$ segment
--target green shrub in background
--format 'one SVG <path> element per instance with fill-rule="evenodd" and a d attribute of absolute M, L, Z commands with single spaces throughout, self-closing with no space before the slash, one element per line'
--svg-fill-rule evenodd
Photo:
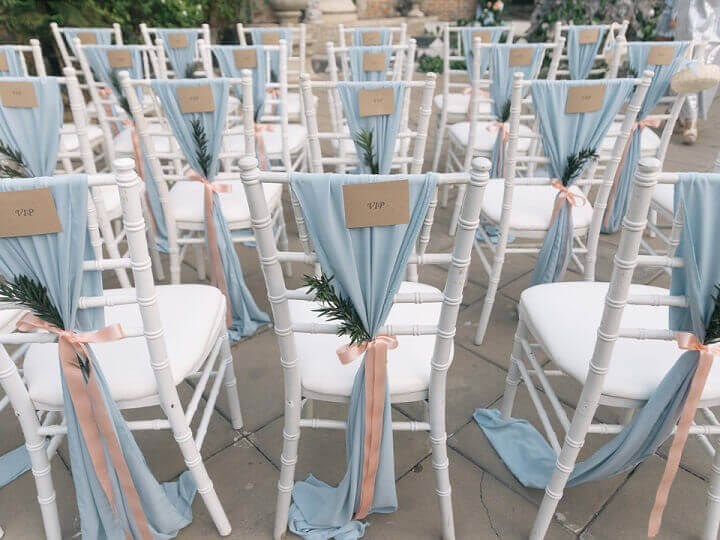
<path fill-rule="evenodd" d="M 419 59 L 418 66 L 418 71 L 424 73 L 432 72 L 442 74 L 444 70 L 442 57 L 436 57 L 424 55 Z"/>

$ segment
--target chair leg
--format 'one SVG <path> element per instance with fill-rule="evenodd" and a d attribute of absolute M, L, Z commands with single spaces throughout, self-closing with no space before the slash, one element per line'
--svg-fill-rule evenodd
<path fill-rule="evenodd" d="M 436 385 L 443 387 L 435 392 L 431 390 L 429 398 L 430 408 L 430 439 L 432 450 L 432 466 L 435 473 L 436 487 L 436 493 L 439 501 L 442 527 L 442 540 L 454 540 L 455 536 L 453 511 L 452 506 L 451 487 L 449 475 L 449 462 L 447 454 L 447 438 L 445 422 L 445 387 L 444 377 L 446 371 L 441 375 L 436 375 Z"/>
<path fill-rule="evenodd" d="M 435 148 L 433 160 L 432 165 L 431 171 L 438 172 L 438 168 L 441 154 L 441 150 L 443 145 L 446 129 L 447 123 L 447 116 L 445 112 L 442 112 L 438 119 L 438 127 L 436 133 Z"/>
<path fill-rule="evenodd" d="M 466 188 L 465 184 L 460 184 L 457 189 L 457 195 L 453 212 L 450 223 L 449 234 L 451 236 L 455 236 L 455 234 L 460 214 L 464 200 Z"/>
<path fill-rule="evenodd" d="M 650 225 L 656 227 L 658 222 L 658 215 L 657 211 L 651 208 L 649 212 L 648 219 Z M 654 238 L 657 236 L 655 231 L 652 227 L 648 227 L 649 237 Z"/>
<path fill-rule="evenodd" d="M 488 286 L 475 338 L 475 344 L 478 345 L 482 344 L 487 329 L 494 304 L 504 263 L 504 238 L 498 238 L 498 243 L 495 247 L 493 261 L 492 272 L 489 278 Z"/>
<path fill-rule="evenodd" d="M 225 333 L 221 347 L 220 353 L 222 361 L 226 363 L 225 378 L 224 384 L 226 389 L 228 405 L 230 412 L 232 427 L 236 430 L 241 430 L 243 427 L 243 419 L 240 405 L 233 359 L 227 333 Z"/>
<path fill-rule="evenodd" d="M 101 235 L 105 244 L 108 254 L 112 258 L 119 259 L 121 257 L 116 239 L 117 234 L 115 234 L 109 222 L 105 216 L 98 215 L 99 224 L 101 231 Z M 128 288 L 131 286 L 127 272 L 125 268 L 120 268 L 115 270 L 121 288 Z M 116 229 L 122 225 L 120 220 L 116 220 L 114 225 Z"/>
<path fill-rule="evenodd" d="M 170 275 L 171 279 L 171 284 L 181 284 L 181 273 L 180 268 L 181 264 L 179 248 L 177 246 L 169 248 Z"/>
<path fill-rule="evenodd" d="M 283 448 L 281 456 L 281 464 L 280 477 L 278 483 L 278 496 L 276 506 L 274 534 L 274 540 L 280 540 L 286 533 L 294 479 L 295 468 L 297 460 L 300 431 L 299 423 L 301 414 L 301 408 L 298 402 L 294 407 L 285 407 L 285 423 L 283 431 Z"/>
<path fill-rule="evenodd" d="M 289 242 L 288 240 L 286 222 L 284 216 L 284 211 L 281 202 L 278 211 L 278 226 L 280 227 L 279 242 L 280 247 L 282 251 L 288 251 L 289 247 Z M 290 262 L 286 262 L 283 267 L 286 277 L 292 277 L 292 265 Z"/>
<path fill-rule="evenodd" d="M 520 370 L 517 364 L 520 360 L 520 357 L 523 353 L 521 340 L 526 338 L 527 334 L 527 330 L 521 315 L 515 334 L 513 348 L 511 354 L 510 363 L 506 379 L 506 385 L 501 404 L 501 412 L 503 420 L 508 420 L 511 416 L 518 386 L 522 380 Z"/>
<path fill-rule="evenodd" d="M 707 509 L 703 535 L 702 536 L 703 540 L 717 540 L 720 527 L 720 452 L 717 448 L 713 460 L 707 496 Z"/>
<path fill-rule="evenodd" d="M 196 265 L 198 280 L 201 281 L 205 281 L 207 276 L 206 271 L 205 252 L 204 247 L 200 244 L 193 244 L 192 247 L 194 253 Z"/>

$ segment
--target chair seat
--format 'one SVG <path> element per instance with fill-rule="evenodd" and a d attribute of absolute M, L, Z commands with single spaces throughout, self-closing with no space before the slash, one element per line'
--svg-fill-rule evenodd
<path fill-rule="evenodd" d="M 296 92 L 288 92 L 287 94 L 286 107 L 289 120 L 294 120 L 296 121 L 300 119 L 301 111 L 301 107 L 300 94 Z M 312 95 L 316 110 L 319 99 L 317 95 Z M 270 107 L 267 107 L 265 113 L 270 114 Z M 267 99 L 272 97 L 269 93 Z"/>
<path fill-rule="evenodd" d="M 653 202 L 664 210 L 669 214 L 674 214 L 674 185 L 670 184 L 657 184 L 655 187 L 652 198 Z"/>
<path fill-rule="evenodd" d="M 20 309 L 8 309 L 6 310 L 0 310 L 0 333 L 10 333 L 14 331 L 16 323 L 22 316 L 27 311 Z"/>
<path fill-rule="evenodd" d="M 646 128 L 642 130 L 641 143 L 641 157 L 655 157 L 660 144 L 660 138 L 652 128 Z M 616 138 L 620 133 L 622 125 L 620 122 L 614 122 L 611 126 L 601 144 L 600 151 L 601 155 L 606 156 L 612 153 Z"/>
<path fill-rule="evenodd" d="M 594 348 L 608 287 L 608 283 L 588 282 L 564 282 L 540 285 L 526 289 L 521 295 L 520 311 L 530 325 L 534 336 L 559 368 L 579 382 L 584 383 Z M 615 343 L 609 370 L 604 382 L 603 394 L 620 398 L 646 400 L 676 361 L 682 352 L 674 341 L 621 339 Z M 668 329 L 668 307 L 627 305 L 623 313 L 621 327 L 663 329 Z M 720 398 L 720 364 L 714 362 L 702 396 L 703 400 Z M 669 290 L 657 287 L 633 284 L 630 289 L 630 294 L 644 294 L 667 295 Z"/>
<path fill-rule="evenodd" d="M 477 122 L 474 145 L 474 150 L 478 151 L 487 156 L 491 155 L 497 136 L 497 129 L 492 128 L 490 122 Z M 461 147 L 467 146 L 469 138 L 470 122 L 460 122 L 454 124 L 449 127 L 448 131 L 454 142 Z M 519 131 L 520 138 L 518 140 L 517 149 L 520 154 L 527 153 L 530 147 L 532 132 L 531 128 L 523 124 L 520 124 Z"/>
<path fill-rule="evenodd" d="M 548 230 L 558 190 L 549 186 L 515 186 L 513 193 L 512 209 L 510 221 L 510 229 L 514 231 L 544 231 Z M 485 192 L 482 208 L 483 214 L 494 223 L 499 224 L 501 216 L 503 201 L 504 181 L 500 179 L 494 179 L 489 182 Z M 589 202 L 582 206 L 572 208 L 575 231 L 587 229 L 591 223 L 593 210 Z M 582 195 L 582 191 L 574 186 L 570 188 L 571 192 Z"/>
<path fill-rule="evenodd" d="M 170 190 L 169 200 L 179 227 L 184 228 L 195 228 L 191 225 L 203 224 L 205 219 L 203 185 L 197 181 L 181 181 L 175 183 Z M 220 204 L 225 218 L 230 229 L 246 229 L 251 227 L 251 216 L 243 187 L 240 181 L 222 182 L 233 185 L 233 190 L 229 193 L 219 193 Z M 280 204 L 282 193 L 282 184 L 276 184 L 264 183 L 263 187 L 266 197 L 267 205 L 271 212 Z"/>
<path fill-rule="evenodd" d="M 128 129 L 123 129 L 119 134 L 115 136 L 113 141 L 115 152 L 117 157 L 134 157 L 132 141 L 132 130 Z M 154 135 L 152 139 L 155 151 L 160 154 L 166 154 L 171 151 L 170 142 L 170 137 L 166 135 Z M 160 133 L 167 133 L 167 128 L 163 128 L 158 122 L 148 122 L 148 133 L 152 135 Z"/>
<path fill-rule="evenodd" d="M 355 375 L 361 364 L 361 357 L 344 366 L 337 358 L 336 349 L 349 341 L 346 337 L 324 334 L 305 334 L 295 333 L 295 341 L 303 389 L 314 394 L 343 397 L 349 397 Z M 410 336 L 398 336 L 399 348 L 388 351 L 387 368 L 389 389 L 391 396 L 427 391 L 430 379 L 431 363 L 436 335 Z M 390 311 L 386 324 L 438 324 L 441 307 L 441 303 L 427 303 L 425 304 L 395 304 Z M 292 322 L 327 322 L 312 311 L 319 305 L 314 302 L 291 300 L 289 304 Z M 399 292 L 438 292 L 437 288 L 421 283 L 402 282 Z"/>
<path fill-rule="evenodd" d="M 78 138 L 75 132 L 74 124 L 64 124 L 63 131 L 68 131 L 61 134 L 61 148 L 67 152 L 75 152 L 79 150 L 79 143 Z M 96 125 L 88 125 L 87 130 L 88 138 L 91 145 L 95 144 L 102 139 L 103 134 L 101 128 Z"/>
<path fill-rule="evenodd" d="M 272 131 L 263 131 L 263 143 L 267 156 L 272 159 L 282 159 L 282 134 L 280 125 L 271 125 Z M 307 140 L 307 130 L 302 124 L 288 124 L 287 135 L 288 144 L 290 153 L 295 154 L 303 148 Z M 226 149 L 231 149 L 233 153 L 239 156 L 243 153 L 245 144 L 244 135 L 244 129 L 241 124 L 230 129 L 225 137 L 223 143 Z"/>
<path fill-rule="evenodd" d="M 190 374 L 198 370 L 211 350 L 224 327 L 225 315 L 225 299 L 219 289 L 205 285 L 162 285 L 156 288 L 161 321 L 174 383 L 178 384 Z M 151 398 L 157 394 L 156 380 L 151 365 L 145 337 L 134 337 L 115 342 L 92 345 L 114 400 L 121 406 L 132 407 L 134 401 Z M 24 373 L 31 399 L 42 409 L 57 409 L 62 407 L 63 402 L 56 343 L 30 345 L 24 361 Z M 138 304 L 105 307 L 106 324 L 119 323 L 128 329 L 143 328 Z M 104 291 L 108 294 L 119 293 L 121 289 Z"/>
<path fill-rule="evenodd" d="M 470 99 L 470 94 L 456 93 L 449 93 L 447 103 L 447 114 L 455 116 L 460 115 L 464 116 L 467 115 Z M 479 114 L 491 114 L 491 107 L 490 102 L 485 101 L 481 101 L 478 106 Z M 439 111 L 443 111 L 444 101 L 444 95 L 442 94 L 435 95 L 433 100 L 435 108 Z"/>

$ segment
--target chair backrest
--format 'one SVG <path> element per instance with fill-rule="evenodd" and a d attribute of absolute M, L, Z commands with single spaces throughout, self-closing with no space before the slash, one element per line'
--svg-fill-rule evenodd
<path fill-rule="evenodd" d="M 388 68 L 385 74 L 385 79 L 392 80 L 411 79 L 414 70 L 416 45 L 416 41 L 412 39 L 406 44 L 371 47 L 337 47 L 330 41 L 326 43 L 326 47 L 330 80 L 335 82 L 339 81 L 337 66 L 339 60 L 343 81 L 354 81 L 351 56 L 361 54 L 363 70 L 365 69 L 366 56 L 375 53 L 386 54 L 387 58 Z"/>
<path fill-rule="evenodd" d="M 275 245 L 269 211 L 263 193 L 263 184 L 269 182 L 289 183 L 289 174 L 258 171 L 256 159 L 248 156 L 240 161 L 242 178 L 252 218 L 252 222 L 268 294 L 272 308 L 275 330 L 281 354 L 281 363 L 285 367 L 286 387 L 300 389 L 300 375 L 295 347 L 295 333 L 336 334 L 339 325 L 335 323 L 312 323 L 293 321 L 289 301 L 311 301 L 312 297 L 306 289 L 288 290 L 281 267 L 281 262 L 290 260 L 312 264 L 318 261 L 316 253 L 290 252 L 279 253 Z M 479 222 L 479 210 L 488 178 L 489 162 L 481 158 L 475 161 L 472 173 L 437 174 L 438 184 L 457 183 L 469 183 L 468 193 L 465 199 L 460 220 L 460 228 L 451 254 L 438 254 L 411 255 L 407 264 L 418 264 L 425 262 L 448 264 L 448 273 L 443 293 L 422 293 L 398 294 L 392 300 L 396 303 L 442 302 L 442 307 L 437 324 L 420 325 L 416 324 L 385 326 L 378 333 L 401 335 L 436 335 L 433 363 L 442 372 L 449 366 L 453 336 L 471 254 L 474 232 Z M 407 179 L 407 175 L 381 176 L 382 180 Z M 433 370 L 430 383 L 432 389 L 435 383 Z M 328 182 L 326 178 L 320 177 L 317 182 Z"/>
<path fill-rule="evenodd" d="M 177 74 L 168 69 L 168 56 L 165 47 L 171 47 L 171 43 L 165 43 L 159 35 L 159 32 L 172 32 L 173 28 L 148 27 L 146 23 L 140 23 L 139 27 L 143 40 L 144 45 L 150 47 L 150 58 L 153 67 L 153 71 L 158 78 L 168 78 L 169 75 L 174 73 L 175 78 L 184 78 L 186 73 Z M 198 39 L 202 39 L 206 43 L 211 43 L 211 36 L 209 24 L 204 23 L 200 27 L 196 28 Z M 195 55 L 194 57 L 196 61 L 200 61 L 200 55 L 196 45 Z M 175 30 L 184 32 L 194 29 L 183 28 Z M 151 49 L 154 45 L 159 46 L 157 49 Z"/>
<path fill-rule="evenodd" d="M 598 48 L 598 51 L 593 60 L 593 65 L 587 77 L 602 75 L 607 78 L 613 78 L 617 76 L 617 69 L 613 70 L 616 66 L 613 61 L 608 62 L 604 52 L 617 42 L 624 42 L 626 39 L 626 32 L 630 21 L 626 19 L 621 22 L 615 22 L 608 24 L 591 25 L 593 29 L 598 28 L 604 30 L 604 35 Z M 558 41 L 563 37 L 566 47 L 568 44 L 568 32 L 573 25 L 571 24 L 563 24 L 562 21 L 556 21 L 553 30 L 553 37 L 554 41 Z M 563 67 L 559 69 L 557 75 L 562 78 L 567 78 L 571 74 L 567 66 L 568 60 L 568 54 L 564 51 L 560 58 L 560 61 Z M 606 66 L 602 67 L 602 62 L 606 62 Z M 596 67 L 594 66 L 600 62 L 600 66 Z"/>
<path fill-rule="evenodd" d="M 288 81 L 297 81 L 302 73 L 306 73 L 307 35 L 306 23 L 300 23 L 299 25 L 290 27 L 261 27 L 264 28 L 283 28 L 291 31 L 292 37 L 292 46 L 287 46 L 288 54 Z M 240 45 L 248 45 L 247 38 L 251 35 L 252 28 L 245 26 L 241 23 L 237 23 L 235 27 Z M 291 84 L 289 88 L 296 88 L 295 84 Z M 294 53 L 297 46 L 297 54 Z M 259 45 L 256 42 L 252 45 Z"/>
<path fill-rule="evenodd" d="M 345 27 L 343 23 L 338 24 L 339 47 L 345 47 L 349 45 L 360 46 L 367 46 L 371 43 L 354 43 L 354 37 L 357 34 L 363 36 L 367 33 L 373 37 L 373 44 L 383 45 L 404 44 L 406 40 L 407 32 L 407 23 L 402 22 L 399 26 L 375 27 Z M 376 34 L 382 32 L 387 32 L 389 36 L 389 42 L 384 44 L 380 43 L 376 43 L 377 38 Z"/>
<path fill-rule="evenodd" d="M 98 43 L 96 33 L 108 34 L 114 39 L 114 43 L 121 46 L 123 42 L 122 32 L 119 23 L 113 23 L 112 28 L 86 28 L 60 27 L 56 22 L 51 22 L 50 27 L 65 67 L 72 67 L 79 68 L 75 54 L 74 45 L 73 41 L 77 36 L 83 43 L 83 37 L 86 44 Z"/>
<path fill-rule="evenodd" d="M 34 75 L 42 77 L 47 75 L 40 43 L 38 39 L 31 39 L 29 45 L 0 45 L 0 54 L 11 55 L 15 55 L 19 69 L 13 69 L 13 60 L 9 58 L 4 58 L 9 70 L 0 70 L 0 78 L 4 76 L 27 76 Z M 27 53 L 31 54 L 33 62 L 34 74 L 28 70 L 28 64 L 26 58 Z M 19 71 L 14 74 L 13 71 Z"/>

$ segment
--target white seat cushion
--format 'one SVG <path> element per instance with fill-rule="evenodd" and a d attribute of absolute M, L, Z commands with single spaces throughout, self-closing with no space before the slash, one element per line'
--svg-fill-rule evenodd
<path fill-rule="evenodd" d="M 652 198 L 653 202 L 661 207 L 670 214 L 674 214 L 674 185 L 670 184 L 657 184 L 655 187 Z"/>
<path fill-rule="evenodd" d="M 470 94 L 456 93 L 448 93 L 448 104 L 447 111 L 449 115 L 466 115 L 468 111 L 470 99 Z M 484 101 L 480 101 L 478 108 L 479 114 L 491 114 L 491 107 L 490 102 Z M 433 100 L 434 104 L 438 111 L 442 111 L 444 100 L 444 94 L 441 93 L 436 95 Z"/>
<path fill-rule="evenodd" d="M 64 124 L 64 133 L 61 134 L 61 147 L 64 151 L 71 152 L 79 151 L 79 142 L 73 124 Z M 99 141 L 102 137 L 102 131 L 99 126 L 92 124 L 87 127 L 87 131 L 89 142 L 92 144 Z"/>
<path fill-rule="evenodd" d="M 287 95 L 286 106 L 289 119 L 296 120 L 300 118 L 301 110 L 300 94 L 296 92 L 288 92 Z M 312 95 L 316 110 L 319 98 L 315 95 Z M 271 106 L 267 106 L 265 112 L 266 114 L 270 114 L 271 110 Z M 267 94 L 267 99 L 273 98 L 273 95 Z"/>
<path fill-rule="evenodd" d="M 533 329 L 533 334 L 549 354 L 556 365 L 579 382 L 584 383 L 595 344 L 598 327 L 601 321 L 608 284 L 593 282 L 565 282 L 540 285 L 526 289 L 521 295 L 520 310 Z M 605 379 L 603 393 L 615 397 L 644 400 L 648 398 L 668 371 L 674 364 L 682 352 L 674 341 L 619 339 L 615 345 L 608 374 Z M 668 307 L 627 305 L 623 313 L 621 327 L 663 329 L 668 329 Z M 720 398 L 720 363 L 714 362 L 702 398 L 706 400 Z M 663 288 L 633 284 L 629 294 L 651 294 L 668 295 L 668 290 Z"/>
<path fill-rule="evenodd" d="M 512 208 L 510 223 L 510 229 L 517 231 L 543 231 L 548 230 L 558 190 L 549 186 L 514 186 Z M 503 201 L 504 179 L 494 179 L 489 182 L 485 192 L 482 207 L 483 214 L 496 224 L 500 222 Z M 592 206 L 589 202 L 579 207 L 572 207 L 574 226 L 576 230 L 587 229 L 592 219 Z M 571 192 L 582 195 L 582 191 L 574 186 L 570 188 Z"/>
<path fill-rule="evenodd" d="M 133 157 L 132 130 L 128 129 L 123 129 L 119 134 L 114 137 L 114 145 L 116 156 L 121 157 Z M 157 153 L 166 154 L 171 151 L 170 144 L 170 138 L 166 135 L 155 135 L 152 138 L 154 148 Z M 148 134 L 167 133 L 167 129 L 162 127 L 158 122 L 148 122 Z"/>
<path fill-rule="evenodd" d="M 282 159 L 282 136 L 280 124 L 270 126 L 273 131 L 262 131 L 263 142 L 267 156 L 272 159 Z M 307 130 L 302 124 L 289 124 L 287 131 L 287 137 L 290 154 L 294 154 L 302 149 L 307 139 Z M 239 156 L 244 153 L 244 129 L 241 124 L 230 129 L 224 138 L 223 143 L 226 149 L 231 149 L 233 153 Z"/>
<path fill-rule="evenodd" d="M 652 128 L 646 128 L 642 130 L 641 143 L 641 157 L 654 157 L 660 144 L 660 138 Z M 622 125 L 620 122 L 614 122 L 611 126 L 606 136 L 603 140 L 600 149 L 600 154 L 606 156 L 611 154 L 614 146 L 617 135 L 620 133 Z"/>
<path fill-rule="evenodd" d="M 108 218 L 110 220 L 118 219 L 122 214 L 119 190 L 116 184 L 99 187 L 104 204 L 105 211 Z"/>
<path fill-rule="evenodd" d="M 479 151 L 485 154 L 491 153 L 496 141 L 498 130 L 491 127 L 491 122 L 477 122 L 474 146 L 475 151 Z M 448 131 L 457 144 L 463 147 L 468 145 L 470 122 L 459 122 L 450 126 Z M 520 123 L 519 132 L 520 137 L 518 140 L 517 149 L 519 153 L 526 153 L 529 149 L 531 141 L 532 131 L 528 126 Z"/>
<path fill-rule="evenodd" d="M 303 388 L 313 393 L 346 397 L 350 395 L 355 375 L 361 364 L 361 357 L 349 364 L 344 365 L 337 359 L 336 348 L 348 343 L 348 338 L 325 334 L 305 334 L 295 333 L 295 339 Z M 388 351 L 387 371 L 390 394 L 396 395 L 427 390 L 430 378 L 431 362 L 436 335 L 424 335 L 422 336 L 398 336 L 399 348 Z M 438 324 L 441 303 L 428 303 L 424 304 L 394 304 L 387 320 L 387 324 Z M 327 322 L 311 310 L 318 308 L 316 303 L 304 301 L 289 301 L 292 322 Z M 419 283 L 403 282 L 399 292 L 439 292 L 435 287 Z"/>
<path fill-rule="evenodd" d="M 174 212 L 176 221 L 181 225 L 185 223 L 204 223 L 204 205 L 203 184 L 198 181 L 181 181 L 175 183 L 170 190 L 169 200 Z M 241 181 L 222 182 L 233 185 L 233 190 L 229 193 L 219 193 L 220 204 L 226 221 L 231 229 L 245 229 L 251 227 L 251 218 L 249 208 Z M 268 207 L 271 211 L 279 205 L 282 193 L 282 184 L 263 183 L 263 187 Z"/>
<path fill-rule="evenodd" d="M 184 284 L 157 286 L 158 302 L 171 371 L 176 385 L 200 367 L 214 345 L 225 320 L 224 312 L 225 299 L 219 289 L 205 285 Z M 151 365 L 145 337 L 136 337 L 113 342 L 92 345 L 114 400 L 118 402 L 127 402 L 154 396 L 157 392 L 156 380 Z M 24 361 L 24 372 L 30 396 L 35 403 L 51 408 L 62 407 L 62 393 L 56 344 L 33 344 L 29 348 Z M 119 323 L 128 329 L 143 328 L 138 304 L 131 304 L 105 308 L 106 324 Z M 118 289 L 107 293 L 122 292 Z"/>

